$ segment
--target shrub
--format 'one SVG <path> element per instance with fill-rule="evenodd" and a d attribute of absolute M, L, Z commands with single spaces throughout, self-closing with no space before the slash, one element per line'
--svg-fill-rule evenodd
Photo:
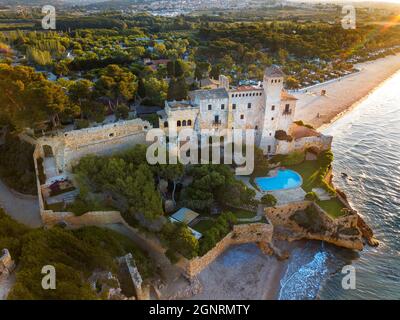
<path fill-rule="evenodd" d="M 277 199 L 271 194 L 265 194 L 261 199 L 261 204 L 271 207 L 276 205 L 277 203 Z"/>
<path fill-rule="evenodd" d="M 36 194 L 36 182 L 33 158 L 34 147 L 30 144 L 21 140 L 16 136 L 7 135 L 4 144 L 0 146 L 0 177 L 9 187 L 22 193 L 31 194 Z"/>
<path fill-rule="evenodd" d="M 293 137 L 289 135 L 283 130 L 277 130 L 275 133 L 275 138 L 278 140 L 290 142 L 293 141 Z"/>
<path fill-rule="evenodd" d="M 129 107 L 124 104 L 120 104 L 116 109 L 115 112 L 115 116 L 117 120 L 124 119 L 128 119 L 129 115 Z"/>
<path fill-rule="evenodd" d="M 294 121 L 294 123 L 300 126 L 302 126 L 306 127 L 310 129 L 314 129 L 315 131 L 315 129 L 312 125 L 306 124 L 301 120 L 297 120 L 299 121 Z"/>
<path fill-rule="evenodd" d="M 207 231 L 203 234 L 203 238 L 199 242 L 199 255 L 202 256 L 210 250 L 215 247 L 218 242 L 229 233 L 233 225 L 237 223 L 237 218 L 232 212 L 226 212 L 221 214 L 215 222 L 214 226 Z"/>
<path fill-rule="evenodd" d="M 18 223 L 9 217 L 0 209 L 0 247 L 8 248 L 13 258 L 20 264 L 16 272 L 16 282 L 8 296 L 9 299 L 15 299 L 19 300 L 28 299 L 42 300 L 47 299 L 56 300 L 65 299 L 98 299 L 97 295 L 90 287 L 87 279 L 94 270 L 103 270 L 116 272 L 117 268 L 115 258 L 128 253 L 132 253 L 139 271 L 144 279 L 151 277 L 155 271 L 155 266 L 134 244 L 130 239 L 113 231 L 96 227 L 86 227 L 73 231 L 55 227 L 48 229 L 30 229 Z M 42 266 L 50 262 L 57 269 L 57 290 L 44 290 L 40 285 L 42 276 L 41 271 Z"/>
<path fill-rule="evenodd" d="M 305 196 L 305 200 L 313 201 L 317 201 L 319 200 L 317 194 L 315 192 L 311 191 L 312 192 L 308 192 Z"/>
<path fill-rule="evenodd" d="M 80 130 L 81 129 L 88 128 L 90 124 L 88 120 L 84 119 L 78 119 L 75 121 L 75 125 L 76 129 Z"/>
<path fill-rule="evenodd" d="M 327 230 L 323 220 L 320 215 L 317 211 L 314 206 L 310 206 L 304 211 L 298 211 L 292 215 L 289 219 L 295 222 L 300 226 L 308 231 L 316 233 L 318 232 L 322 233 L 326 231 Z"/>
<path fill-rule="evenodd" d="M 172 264 L 173 264 L 177 263 L 179 259 L 178 258 L 176 254 L 175 255 L 175 251 L 170 248 L 169 247 L 165 253 L 166 257 L 169 259 Z"/>
<path fill-rule="evenodd" d="M 177 223 L 167 222 L 163 227 L 160 236 L 162 241 L 168 248 L 166 254 L 169 259 L 173 263 L 177 262 L 177 258 L 175 255 L 176 251 L 188 259 L 190 259 L 198 255 L 199 244 L 197 239 L 193 236 L 189 228 L 185 224 L 181 223 Z"/>

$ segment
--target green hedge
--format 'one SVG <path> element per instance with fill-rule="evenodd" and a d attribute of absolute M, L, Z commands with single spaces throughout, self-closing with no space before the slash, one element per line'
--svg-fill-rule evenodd
<path fill-rule="evenodd" d="M 277 203 L 277 199 L 271 194 L 265 194 L 261 199 L 261 204 L 271 207 L 275 206 Z"/>

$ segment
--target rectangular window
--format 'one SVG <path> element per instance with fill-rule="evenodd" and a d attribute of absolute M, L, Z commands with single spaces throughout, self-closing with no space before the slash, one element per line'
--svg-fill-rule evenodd
<path fill-rule="evenodd" d="M 272 105 L 271 110 L 274 111 L 275 109 L 275 105 Z"/>
<path fill-rule="evenodd" d="M 244 114 L 240 115 L 240 119 L 244 120 L 242 119 L 244 119 L 244 115 L 242 115 Z"/>
<path fill-rule="evenodd" d="M 224 104 L 221 104 L 221 110 L 224 110 L 225 106 Z"/>
<path fill-rule="evenodd" d="M 235 110 L 236 108 L 236 104 L 232 104 L 232 109 Z"/>
<path fill-rule="evenodd" d="M 212 105 L 210 105 L 212 104 L 208 105 L 208 110 L 212 110 Z"/>
<path fill-rule="evenodd" d="M 283 112 L 288 113 L 290 112 L 290 104 L 286 104 L 285 107 L 285 111 Z"/>
<path fill-rule="evenodd" d="M 250 104 L 252 103 L 248 103 L 248 109 L 250 109 L 252 105 Z"/>
<path fill-rule="evenodd" d="M 271 147 L 272 146 L 268 145 L 268 153 L 272 152 L 271 151 Z"/>

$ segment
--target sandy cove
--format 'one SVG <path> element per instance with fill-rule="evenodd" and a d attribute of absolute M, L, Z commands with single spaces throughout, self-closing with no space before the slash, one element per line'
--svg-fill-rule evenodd
<path fill-rule="evenodd" d="M 305 92 L 299 92 L 292 94 L 298 99 L 295 120 L 302 120 L 306 123 L 313 125 L 316 128 L 322 129 L 339 118 L 345 113 L 349 111 L 378 87 L 382 83 L 400 69 L 400 53 L 376 60 L 354 65 L 361 71 L 343 78 L 327 83 L 322 83 L 309 89 Z M 326 96 L 321 95 L 321 90 L 326 90 Z"/>

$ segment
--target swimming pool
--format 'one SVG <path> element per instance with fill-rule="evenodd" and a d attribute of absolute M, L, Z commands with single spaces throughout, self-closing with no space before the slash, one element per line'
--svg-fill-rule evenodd
<path fill-rule="evenodd" d="M 257 184 L 261 191 L 270 191 L 286 189 L 290 189 L 300 187 L 302 184 L 302 177 L 296 172 L 291 170 L 283 169 L 279 169 L 276 175 L 269 177 L 259 177 L 255 179 L 256 184 Z"/>

